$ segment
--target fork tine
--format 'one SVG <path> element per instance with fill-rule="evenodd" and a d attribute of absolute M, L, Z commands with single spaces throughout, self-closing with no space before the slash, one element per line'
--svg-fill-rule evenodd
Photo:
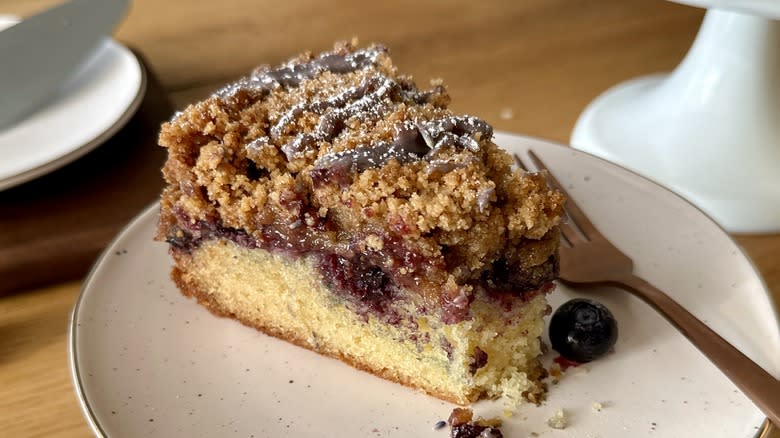
<path fill-rule="evenodd" d="M 518 167 L 524 171 L 528 172 L 528 169 L 522 161 L 518 154 L 513 154 L 514 159 Z"/>
<path fill-rule="evenodd" d="M 570 248 L 574 246 L 572 242 L 569 239 L 563 232 L 561 235 L 561 242 L 563 243 L 565 247 Z"/>
<path fill-rule="evenodd" d="M 560 191 L 566 196 L 566 205 L 568 214 L 574 223 L 579 227 L 586 239 L 590 240 L 594 237 L 602 235 L 600 233 L 576 203 L 546 166 L 531 149 L 527 152 L 537 168 L 546 171 L 552 185 Z"/>
<path fill-rule="evenodd" d="M 576 231 L 572 226 L 564 222 L 560 222 L 559 227 L 563 236 L 570 245 L 572 246 L 586 242 Z M 588 238 L 587 234 L 585 237 Z"/>

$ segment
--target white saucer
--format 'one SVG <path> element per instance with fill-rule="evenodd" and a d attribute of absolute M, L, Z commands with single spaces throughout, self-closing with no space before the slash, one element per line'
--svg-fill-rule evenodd
<path fill-rule="evenodd" d="M 63 86 L 59 94 L 53 97 L 51 102 L 13 127 L 0 131 L 0 191 L 15 186 L 50 172 L 71 162 L 97 147 L 119 130 L 133 115 L 142 101 L 146 86 L 145 73 L 138 60 L 130 50 L 113 40 L 107 38 L 85 64 Z M 15 18 L 0 15 L 0 30 L 17 22 Z"/>
<path fill-rule="evenodd" d="M 72 316 L 69 347 L 72 376 L 85 416 L 96 434 L 102 437 L 365 437 L 447 437 L 448 431 L 431 429 L 437 420 L 446 419 L 454 406 L 271 337 L 226 318 L 218 318 L 180 293 L 170 279 L 171 261 L 164 243 L 153 241 L 159 208 L 156 204 L 140 214 L 108 247 L 86 280 Z M 780 376 L 780 333 L 769 295 L 754 267 L 728 235 L 703 213 L 673 193 L 626 170 L 579 151 L 520 136 L 496 134 L 496 142 L 511 152 L 522 154 L 530 147 L 543 159 L 604 234 L 634 259 L 637 272 L 665 291 L 775 376 Z M 589 296 L 607 305 L 617 318 L 621 333 L 614 352 L 594 362 L 566 371 L 558 385 L 551 385 L 545 405 L 526 405 L 504 423 L 504 437 L 585 437 L 755 437 L 765 416 L 677 331 L 645 303 L 622 291 L 606 289 L 586 296 L 560 285 L 548 298 L 554 308 L 572 297 Z M 565 430 L 552 430 L 545 422 L 557 409 L 564 409 L 570 423 Z M 474 408 L 478 415 L 502 415 L 496 403 L 479 403 Z M 603 406 L 599 413 L 592 408 L 597 401 Z"/>

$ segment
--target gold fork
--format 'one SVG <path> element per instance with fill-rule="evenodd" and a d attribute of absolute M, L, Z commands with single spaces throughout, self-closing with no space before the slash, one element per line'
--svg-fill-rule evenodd
<path fill-rule="evenodd" d="M 662 291 L 633 273 L 633 261 L 601 234 L 535 153 L 529 150 L 528 154 L 536 169 L 545 172 L 549 183 L 567 197 L 565 208 L 569 221 L 560 225 L 562 240 L 560 251 L 560 268 L 559 281 L 575 286 L 615 286 L 631 292 L 657 310 L 707 357 L 739 388 L 754 402 L 775 425 L 780 425 L 780 382 L 751 360 Z M 529 170 L 516 153 L 514 157 L 520 169 Z"/>

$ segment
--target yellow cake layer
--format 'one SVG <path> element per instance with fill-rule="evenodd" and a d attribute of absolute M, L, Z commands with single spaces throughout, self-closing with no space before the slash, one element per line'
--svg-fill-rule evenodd
<path fill-rule="evenodd" d="M 420 315 L 412 303 L 395 301 L 390 307 L 402 317 L 401 324 L 388 324 L 372 316 L 364 317 L 351 310 L 347 302 L 324 285 L 311 257 L 294 258 L 258 249 L 248 249 L 225 240 L 210 240 L 188 253 L 174 250 L 174 279 L 185 294 L 195 297 L 215 313 L 232 317 L 249 326 L 322 354 L 337 358 L 380 376 L 424 391 L 437 397 L 461 404 L 472 402 L 483 396 L 494 398 L 502 396 L 518 401 L 524 396 L 536 401 L 543 393 L 542 369 L 537 359 L 541 353 L 540 337 L 544 327 L 542 319 L 548 306 L 542 293 L 521 305 L 515 305 L 508 311 L 479 293 L 471 306 L 472 319 L 451 325 L 442 324 L 438 314 Z M 487 353 L 487 363 L 472 375 L 476 347 Z"/>

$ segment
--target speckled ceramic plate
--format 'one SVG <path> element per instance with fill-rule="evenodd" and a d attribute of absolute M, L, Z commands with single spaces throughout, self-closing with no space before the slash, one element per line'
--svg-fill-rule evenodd
<path fill-rule="evenodd" d="M 122 437 L 286 437 L 447 437 L 447 430 L 433 430 L 433 424 L 449 415 L 452 405 L 354 369 L 346 365 L 264 335 L 228 319 L 218 318 L 179 293 L 168 277 L 171 265 L 165 244 L 152 241 L 157 215 L 156 204 L 142 213 L 112 243 L 95 266 L 73 311 L 70 351 L 74 384 L 88 421 L 99 436 Z M 780 338 L 777 319 L 762 281 L 745 255 L 717 225 L 681 198 L 629 172 L 580 152 L 525 137 L 497 134 L 496 141 L 511 152 L 523 153 L 530 146 L 542 157 L 603 232 L 635 260 L 638 273 L 665 290 L 773 374 L 780 375 Z M 550 437 L 754 437 L 765 418 L 716 368 L 646 304 L 621 291 L 605 289 L 594 296 L 615 312 L 622 333 L 613 353 L 591 364 L 568 370 L 557 385 L 551 385 L 547 402 L 540 406 L 524 406 L 503 426 L 506 437 L 530 436 L 532 432 Z M 552 430 L 545 421 L 560 408 L 570 423 L 565 430 Z M 561 285 L 550 297 L 553 306 L 580 294 Z M 474 408 L 478 414 L 489 415 L 501 412 L 499 403 L 480 403 Z M 594 402 L 603 405 L 600 413 L 593 409 Z"/>

